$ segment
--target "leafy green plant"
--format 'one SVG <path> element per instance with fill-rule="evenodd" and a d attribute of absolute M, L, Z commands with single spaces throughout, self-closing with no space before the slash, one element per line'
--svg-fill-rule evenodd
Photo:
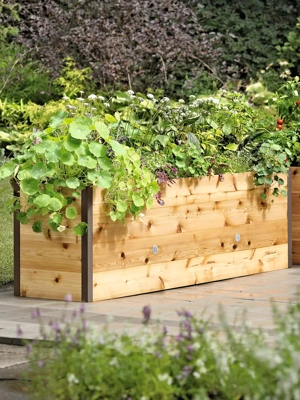
<path fill-rule="evenodd" d="M 274 323 L 275 327 L 271 346 L 263 330 L 251 330 L 244 316 L 238 331 L 227 322 L 225 313 L 220 313 L 218 330 L 205 316 L 196 319 L 188 310 L 178 311 L 180 321 L 177 334 L 170 336 L 166 327 L 151 321 L 151 308 L 144 305 L 141 315 L 142 328 L 136 334 L 129 334 L 125 330 L 119 334 L 111 332 L 108 321 L 105 327 L 101 330 L 88 323 L 83 304 L 67 316 L 67 309 L 59 320 L 51 321 L 47 327 L 43 322 L 42 310 L 37 309 L 31 316 L 40 320 L 40 341 L 28 344 L 29 370 L 26 376 L 29 381 L 30 393 L 33 399 L 105 399 L 159 400 L 194 399 L 206 400 L 213 399 L 227 400 L 236 399 L 280 400 L 285 399 L 297 399 L 299 392 L 299 364 L 300 304 L 296 303 L 289 306 L 284 315 L 274 307 Z M 69 302 L 72 298 L 68 295 L 65 299 Z M 22 335 L 20 328 L 18 333 Z"/>

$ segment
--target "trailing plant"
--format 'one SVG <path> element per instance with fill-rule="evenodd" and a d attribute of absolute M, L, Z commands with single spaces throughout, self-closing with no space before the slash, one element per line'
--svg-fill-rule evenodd
<path fill-rule="evenodd" d="M 42 222 L 48 215 L 48 223 L 54 230 L 63 231 L 67 225 L 64 219 L 76 219 L 77 212 L 73 202 L 86 187 L 96 185 L 106 190 L 104 198 L 108 214 L 112 220 L 124 220 L 128 213 L 137 219 L 144 208 L 151 208 L 154 199 L 163 206 L 160 188 L 161 183 L 172 184 L 175 178 L 204 176 L 218 174 L 221 181 L 225 172 L 244 172 L 252 169 L 256 172 L 254 183 L 265 186 L 266 190 L 275 183 L 273 194 L 277 195 L 280 186 L 285 184 L 279 173 L 286 173 L 294 153 L 294 137 L 276 129 L 273 116 L 263 108 L 256 108 L 248 102 L 246 97 L 238 93 L 222 91 L 217 97 L 190 97 L 188 101 L 181 99 L 177 101 L 164 97 L 157 98 L 152 94 L 135 94 L 130 89 L 127 93 L 117 92 L 110 98 L 93 94 L 72 100 L 65 96 L 61 104 L 64 109 L 57 112 L 50 120 L 49 126 L 45 128 L 42 122 L 33 132 L 23 137 L 24 141 L 9 164 L 0 169 L 0 178 L 11 176 L 19 185 L 26 198 L 22 207 L 19 199 L 10 202 L 11 210 L 20 209 L 17 217 L 23 224 L 34 218 L 33 231 L 42 232 Z M 87 226 L 82 222 L 74 233 L 85 234 Z M 38 110 L 43 118 L 44 106 Z"/>

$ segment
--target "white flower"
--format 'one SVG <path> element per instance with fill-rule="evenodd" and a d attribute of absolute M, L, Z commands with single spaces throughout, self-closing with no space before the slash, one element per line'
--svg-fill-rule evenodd
<path fill-rule="evenodd" d="M 64 95 L 62 99 L 66 101 L 69 100 L 69 97 L 65 96 Z"/>
<path fill-rule="evenodd" d="M 280 61 L 279 64 L 281 66 L 288 65 L 288 62 L 286 61 Z"/>
<path fill-rule="evenodd" d="M 173 380 L 172 379 L 169 374 L 165 373 L 166 374 L 159 374 L 158 376 L 158 380 L 162 382 L 164 381 L 168 381 L 167 382 L 168 385 L 172 385 Z"/>
<path fill-rule="evenodd" d="M 130 90 L 127 91 L 127 92 L 130 96 L 134 95 L 134 91 Z"/>
<path fill-rule="evenodd" d="M 101 101 L 105 101 L 105 98 L 102 96 L 98 96 L 98 99 Z"/>
<path fill-rule="evenodd" d="M 154 99 L 154 95 L 149 93 L 148 95 L 147 93 L 147 97 L 150 99 Z"/>
<path fill-rule="evenodd" d="M 57 228 L 58 232 L 63 232 L 66 228 L 66 226 L 61 225 Z"/>
<path fill-rule="evenodd" d="M 110 107 L 110 104 L 108 103 L 103 103 L 104 106 L 108 108 Z"/>
<path fill-rule="evenodd" d="M 69 384 L 70 385 L 74 384 L 78 384 L 79 382 L 79 381 L 73 373 L 69 373 L 67 376 L 67 380 Z"/>
<path fill-rule="evenodd" d="M 179 99 L 178 102 L 183 104 L 184 103 L 186 102 L 182 99 Z"/>
<path fill-rule="evenodd" d="M 86 106 L 89 106 L 89 103 L 82 103 Z"/>
<path fill-rule="evenodd" d="M 162 103 L 166 103 L 170 101 L 171 100 L 167 97 L 163 97 L 161 101 Z"/>
<path fill-rule="evenodd" d="M 199 379 L 201 375 L 200 374 L 199 372 L 195 371 L 194 370 L 193 375 L 195 379 Z"/>
<path fill-rule="evenodd" d="M 192 100 L 196 99 L 196 96 L 195 95 L 191 95 L 188 97 Z"/>
<path fill-rule="evenodd" d="M 85 99 L 81 97 L 75 99 L 78 101 L 84 101 Z"/>
<path fill-rule="evenodd" d="M 97 99 L 97 96 L 94 94 L 90 94 L 88 97 L 88 99 L 93 100 Z"/>

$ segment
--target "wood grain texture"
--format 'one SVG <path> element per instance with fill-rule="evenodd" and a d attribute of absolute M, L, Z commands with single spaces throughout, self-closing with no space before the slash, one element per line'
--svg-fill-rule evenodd
<path fill-rule="evenodd" d="M 66 226 L 65 232 L 55 232 L 47 226 L 48 215 L 37 219 L 43 223 L 43 233 L 36 233 L 32 231 L 32 225 L 34 220 L 26 225 L 20 224 L 20 295 L 28 297 L 42 298 L 62 300 L 66 294 L 72 294 L 74 301 L 81 301 L 81 238 L 74 235 L 72 228 L 81 220 L 80 209 L 80 198 L 72 204 L 76 207 L 78 214 L 74 220 L 64 220 L 61 224 Z"/>
<path fill-rule="evenodd" d="M 300 265 L 300 167 L 291 167 L 290 171 L 291 175 L 291 185 L 290 194 L 292 198 L 291 202 L 292 206 L 291 214 L 291 218 L 292 246 L 292 265 Z"/>
<path fill-rule="evenodd" d="M 198 284 L 270 271 L 284 268 L 288 264 L 287 255 L 287 244 L 286 244 L 257 249 L 241 251 L 234 253 L 221 254 L 203 257 L 197 257 L 170 262 L 134 267 L 123 269 L 94 273 L 94 301 L 162 290 Z"/>
<path fill-rule="evenodd" d="M 108 217 L 103 202 L 105 191 L 94 188 L 93 260 L 94 278 L 94 301 L 104 299 L 154 291 L 229 278 L 288 267 L 287 208 L 287 198 L 281 197 L 262 200 L 260 195 L 264 189 L 253 187 L 253 173 L 226 175 L 224 182 L 220 182 L 219 177 L 208 177 L 201 179 L 177 179 L 175 185 L 163 188 L 165 207 L 155 204 L 151 210 L 144 211 L 142 221 L 138 222 L 131 217 L 126 218 L 125 223 L 119 222 L 112 223 Z M 151 250 L 154 245 L 158 245 L 158 251 L 155 256 Z M 238 233 L 240 241 L 235 240 Z M 282 177 L 287 183 L 287 176 Z"/>

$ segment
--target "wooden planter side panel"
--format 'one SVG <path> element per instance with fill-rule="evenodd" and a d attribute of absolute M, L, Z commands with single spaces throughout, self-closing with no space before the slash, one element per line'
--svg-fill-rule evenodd
<path fill-rule="evenodd" d="M 106 214 L 103 202 L 104 191 L 94 188 L 93 241 L 94 301 L 178 287 L 280 269 L 288 267 L 287 224 L 287 199 L 281 196 L 272 203 L 270 199 L 262 201 L 260 197 L 261 189 L 253 186 L 253 174 L 226 174 L 224 182 L 220 182 L 219 177 L 207 177 L 200 180 L 191 178 L 177 180 L 177 184 L 163 188 L 164 207 L 155 203 L 154 208 L 145 212 L 139 223 L 128 217 L 124 223 L 112 223 Z M 153 254 L 153 246 L 157 246 L 158 250 L 157 254 Z"/>
<path fill-rule="evenodd" d="M 81 238 L 74 235 L 72 229 L 77 223 L 81 221 L 81 203 L 79 198 L 73 204 L 76 208 L 78 213 L 77 217 L 71 221 L 63 221 L 62 224 L 67 226 L 66 230 L 62 233 L 56 232 L 47 227 L 47 223 L 48 217 L 37 219 L 43 222 L 43 233 L 36 233 L 32 231 L 32 222 L 26 225 L 20 224 L 20 296 L 50 299 L 63 300 L 66 294 L 71 294 L 74 301 L 81 301 L 82 297 L 81 276 Z"/>
<path fill-rule="evenodd" d="M 292 248 L 292 265 L 300 265 L 300 167 L 290 167 L 290 176 L 291 188 L 290 192 L 291 198 L 291 205 L 292 203 L 290 220 L 291 226 Z"/>

